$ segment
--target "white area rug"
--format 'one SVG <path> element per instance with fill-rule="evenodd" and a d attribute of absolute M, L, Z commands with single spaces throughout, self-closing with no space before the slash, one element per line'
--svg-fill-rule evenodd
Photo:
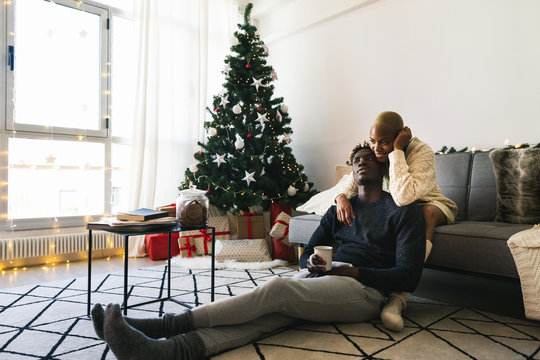
<path fill-rule="evenodd" d="M 285 267 L 289 265 L 288 261 L 277 259 L 266 262 L 239 262 L 235 260 L 226 260 L 222 262 L 215 260 L 215 269 L 229 269 L 252 270 L 257 270 L 268 269 L 278 267 Z M 176 266 L 187 269 L 211 269 L 211 256 L 199 256 L 191 258 L 182 258 L 181 256 L 177 256 L 171 259 L 171 263 Z"/>
<path fill-rule="evenodd" d="M 280 360 L 297 359 L 309 360 L 366 359 L 412 359 L 416 360 L 435 359 L 540 359 L 540 323 L 507 317 L 447 304 L 411 297 L 404 315 L 406 328 L 400 333 L 389 332 L 382 327 L 378 319 L 368 322 L 352 324 L 305 323 L 216 356 L 215 360 L 274 359 Z M 0 290 L 0 360 L 51 359 L 74 359 L 78 360 L 115 359 L 106 344 L 95 335 L 90 318 L 86 317 L 86 277 L 30 286 Z M 265 270 L 248 270 L 226 269 L 216 271 L 216 300 L 240 294 L 276 276 L 291 277 L 296 271 L 290 268 L 279 267 Z M 191 307 L 210 302 L 210 270 L 192 270 L 172 266 L 171 295 Z M 129 284 L 130 304 L 152 299 L 166 293 L 166 266 L 130 270 Z M 104 304 L 122 302 L 123 273 L 92 276 L 93 300 Z M 183 306 L 169 300 L 129 309 L 128 315 L 134 317 L 156 317 L 168 312 L 180 312 Z"/>

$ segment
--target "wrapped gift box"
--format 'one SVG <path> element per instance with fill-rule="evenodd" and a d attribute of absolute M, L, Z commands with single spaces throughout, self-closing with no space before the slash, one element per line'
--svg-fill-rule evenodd
<path fill-rule="evenodd" d="M 293 262 L 297 261 L 296 246 L 288 241 L 288 225 L 292 211 L 292 206 L 285 204 L 280 204 L 276 202 L 272 202 L 270 208 L 270 218 L 272 226 L 271 234 L 280 235 L 276 237 L 272 236 L 272 259 L 281 259 Z"/>
<path fill-rule="evenodd" d="M 212 249 L 211 240 L 212 233 L 210 229 L 199 229 L 201 230 L 181 231 L 179 240 L 182 245 L 185 239 L 190 239 L 191 246 L 196 246 L 196 255 L 208 255 L 212 253 L 211 250 Z M 208 225 L 215 228 L 215 240 L 230 240 L 230 231 L 228 217 L 226 216 L 220 216 L 218 217 L 210 217 L 208 220 Z"/>
<path fill-rule="evenodd" d="M 288 238 L 289 224 L 291 217 L 290 215 L 282 211 L 275 220 L 269 233 L 271 237 L 280 239 L 285 240 Z"/>
<path fill-rule="evenodd" d="M 257 239 L 264 238 L 264 222 L 263 215 L 246 214 L 242 215 L 236 215 L 237 233 L 237 239 Z"/>
<path fill-rule="evenodd" d="M 240 262 L 267 262 L 272 261 L 269 251 L 269 246 L 267 240 L 263 238 L 264 239 L 237 239 L 225 241 L 216 241 L 216 260 L 219 261 L 234 260 Z"/>
<path fill-rule="evenodd" d="M 190 258 L 198 255 L 196 252 L 197 248 L 196 246 L 192 244 L 191 239 L 190 237 L 179 237 L 178 240 L 178 245 L 180 250 L 180 254 L 182 258 Z"/>
<path fill-rule="evenodd" d="M 153 234 L 145 236 L 145 241 L 146 249 L 147 253 L 152 260 L 160 260 L 168 258 L 168 233 L 161 234 Z M 178 232 L 173 232 L 175 233 L 171 233 L 171 257 L 177 256 L 181 252 L 179 251 L 178 240 L 177 242 L 179 236 Z"/>

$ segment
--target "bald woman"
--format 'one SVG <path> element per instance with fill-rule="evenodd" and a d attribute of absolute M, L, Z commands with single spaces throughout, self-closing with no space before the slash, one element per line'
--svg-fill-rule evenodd
<path fill-rule="evenodd" d="M 412 135 L 411 131 L 408 127 L 404 127 L 404 123 L 399 113 L 386 111 L 379 114 L 370 128 L 370 135 L 369 144 L 379 162 L 388 163 L 388 180 L 385 190 L 389 192 L 398 206 L 404 206 L 414 202 L 421 206 L 426 222 L 426 260 L 432 247 L 431 240 L 437 225 L 454 223 L 457 212 L 457 205 L 451 200 L 445 197 L 438 186 L 434 164 L 435 159 L 434 152 L 429 146 Z M 388 296 L 388 301 L 381 313 L 381 321 L 388 330 L 399 331 L 403 329 L 403 320 L 400 313 L 405 307 L 409 293 L 393 293 Z M 357 188 L 351 175 L 351 181 L 342 188 L 336 199 L 338 219 L 342 222 L 351 225 L 351 219 L 354 215 L 349 199 L 357 195 Z"/>

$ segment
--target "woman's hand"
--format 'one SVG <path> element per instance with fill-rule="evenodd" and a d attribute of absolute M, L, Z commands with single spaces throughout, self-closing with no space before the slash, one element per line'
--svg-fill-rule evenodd
<path fill-rule="evenodd" d="M 336 199 L 337 213 L 338 220 L 343 223 L 347 224 L 352 227 L 352 218 L 355 218 L 351 203 L 344 194 L 340 194 Z"/>
<path fill-rule="evenodd" d="M 394 141 L 394 150 L 403 150 L 404 148 L 409 142 L 412 138 L 412 133 L 410 128 L 406 126 L 401 130 L 399 131 Z"/>

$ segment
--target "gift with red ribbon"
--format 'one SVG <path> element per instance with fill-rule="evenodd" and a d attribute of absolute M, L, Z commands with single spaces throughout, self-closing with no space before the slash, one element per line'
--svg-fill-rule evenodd
<path fill-rule="evenodd" d="M 255 213 L 244 212 L 236 216 L 237 228 L 237 239 L 257 239 L 264 238 L 264 222 L 263 215 Z"/>
<path fill-rule="evenodd" d="M 293 262 L 297 261 L 296 247 L 288 241 L 288 221 L 282 220 L 287 223 L 287 228 L 286 226 L 287 233 L 282 235 L 278 237 L 272 237 L 272 259 L 280 259 L 287 260 Z M 278 218 L 282 213 L 288 215 L 289 215 L 289 221 L 292 214 L 292 206 L 284 204 L 280 204 L 276 202 L 272 202 L 270 208 L 270 218 L 274 228 L 276 224 L 283 225 L 278 220 Z"/>
<path fill-rule="evenodd" d="M 196 250 L 197 250 L 196 246 L 192 245 L 191 246 L 190 238 L 185 239 L 183 238 L 179 238 L 178 240 L 179 244 L 180 254 L 182 258 L 192 258 L 190 257 L 196 256 Z"/>
<path fill-rule="evenodd" d="M 208 255 L 212 253 L 211 250 L 212 233 L 210 229 L 197 229 L 199 230 L 182 231 L 180 234 L 180 239 L 190 239 L 191 243 L 193 243 L 197 249 L 196 254 L 199 255 Z M 230 238 L 229 221 L 227 216 L 219 216 L 217 217 L 210 217 L 208 220 L 208 225 L 215 228 L 215 240 L 229 240 Z"/>
<path fill-rule="evenodd" d="M 269 233 L 271 237 L 276 238 L 286 245 L 290 246 L 288 240 L 289 224 L 291 217 L 290 215 L 282 211 L 279 214 L 275 220 Z"/>

